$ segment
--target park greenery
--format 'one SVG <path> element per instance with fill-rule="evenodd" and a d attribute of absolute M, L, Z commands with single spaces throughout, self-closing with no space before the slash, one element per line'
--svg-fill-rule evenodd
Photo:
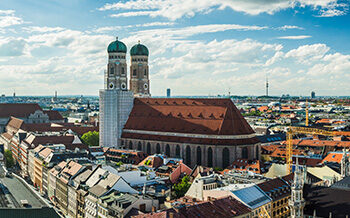
<path fill-rule="evenodd" d="M 81 139 L 83 142 L 85 144 L 89 146 L 99 146 L 99 132 L 95 131 L 90 131 L 88 132 L 83 134 L 83 137 L 82 135 Z"/>
<path fill-rule="evenodd" d="M 5 161 L 7 169 L 8 168 L 10 168 L 14 166 L 14 160 L 12 154 L 12 152 L 10 150 L 6 149 L 4 153 Z"/>
<path fill-rule="evenodd" d="M 173 185 L 172 189 L 175 196 L 177 198 L 183 197 L 190 187 L 191 185 L 190 181 L 190 177 L 186 175 L 182 178 L 181 182 L 178 183 Z"/>

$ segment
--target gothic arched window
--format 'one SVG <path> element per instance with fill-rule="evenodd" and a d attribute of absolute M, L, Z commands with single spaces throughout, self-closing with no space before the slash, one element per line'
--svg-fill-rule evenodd
<path fill-rule="evenodd" d="M 136 76 L 137 72 L 135 68 L 133 71 L 133 76 Z"/>
<path fill-rule="evenodd" d="M 147 69 L 145 69 L 144 72 L 144 76 L 147 76 Z"/>
<path fill-rule="evenodd" d="M 110 70 L 110 74 L 113 75 L 114 75 L 114 67 L 111 67 Z"/>
<path fill-rule="evenodd" d="M 125 75 L 124 67 L 122 67 L 121 70 L 121 75 Z"/>

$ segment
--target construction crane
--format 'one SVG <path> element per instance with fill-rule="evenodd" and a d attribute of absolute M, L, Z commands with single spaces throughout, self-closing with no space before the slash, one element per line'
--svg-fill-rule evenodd
<path fill-rule="evenodd" d="M 305 114 L 305 118 L 306 116 L 305 121 L 305 126 L 309 126 L 309 113 L 308 106 L 308 102 L 306 99 L 306 103 L 305 107 L 306 105 Z"/>
<path fill-rule="evenodd" d="M 293 135 L 299 134 L 314 135 L 333 136 L 340 135 L 344 135 L 339 132 L 335 131 L 329 131 L 315 128 L 305 127 L 300 127 L 292 126 L 287 130 L 286 141 L 287 139 L 286 152 L 286 160 L 287 170 L 290 174 L 292 171 L 292 167 L 293 163 L 292 160 L 293 150 Z"/>

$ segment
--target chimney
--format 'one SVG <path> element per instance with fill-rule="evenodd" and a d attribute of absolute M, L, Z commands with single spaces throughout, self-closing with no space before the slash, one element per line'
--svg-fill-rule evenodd
<path fill-rule="evenodd" d="M 141 213 L 146 213 L 146 205 L 144 204 L 140 204 L 139 207 L 139 211 L 143 212 Z"/>

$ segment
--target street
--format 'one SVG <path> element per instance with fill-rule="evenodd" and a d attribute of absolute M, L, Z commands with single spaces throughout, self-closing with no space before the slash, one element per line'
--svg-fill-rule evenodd
<path fill-rule="evenodd" d="M 43 202 L 30 190 L 20 181 L 15 177 L 13 176 L 10 178 L 6 177 L 0 179 L 5 187 L 6 186 L 8 190 L 14 198 L 18 204 L 16 205 L 18 206 L 20 205 L 20 201 L 23 200 L 27 200 L 29 204 L 32 207 L 40 207 L 45 206 L 47 205 Z"/>

